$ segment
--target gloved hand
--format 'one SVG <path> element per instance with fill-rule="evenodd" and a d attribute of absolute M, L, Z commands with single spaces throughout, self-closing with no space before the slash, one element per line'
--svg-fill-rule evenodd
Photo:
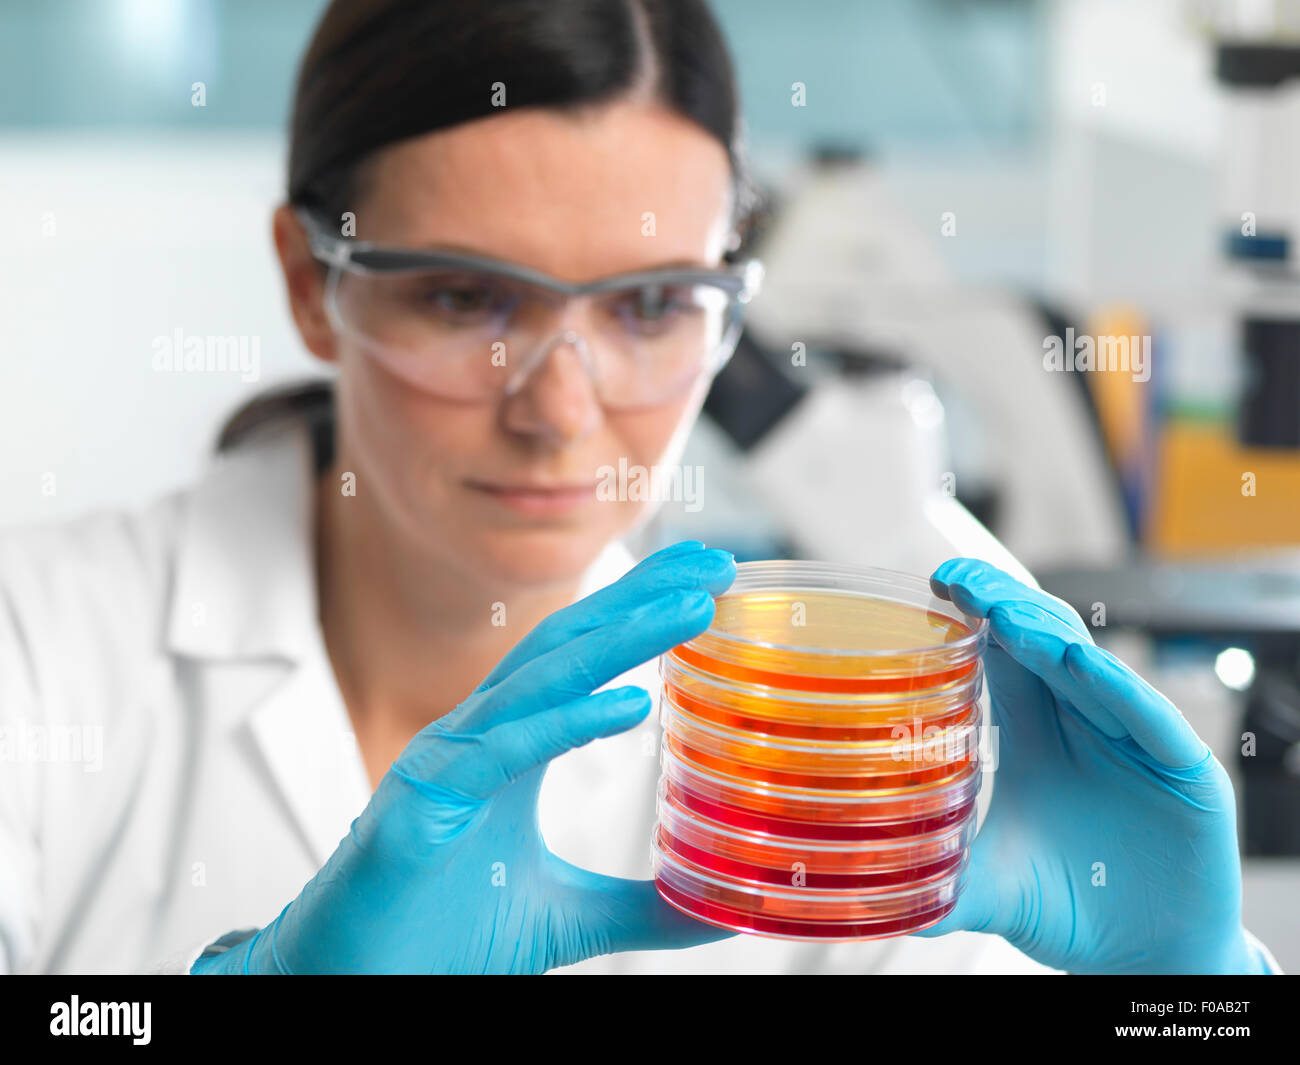
<path fill-rule="evenodd" d="M 999 934 L 1024 953 L 1047 966 L 1075 973 L 1219 973 L 1268 972 L 1265 962 L 1246 940 L 1241 919 L 1241 880 L 1233 789 L 1224 769 L 1174 706 L 1112 655 L 1096 646 L 1080 617 L 1061 600 L 1026 586 L 985 562 L 955 558 L 938 567 L 930 581 L 935 592 L 973 617 L 988 617 L 991 637 L 985 661 L 998 756 L 991 807 L 972 848 L 966 887 L 953 912 L 920 936 L 967 930 Z"/>
<path fill-rule="evenodd" d="M 615 583 L 548 617 L 518 644 L 464 703 L 419 732 L 394 763 L 330 860 L 270 925 L 228 951 L 196 963 L 192 973 L 490 972 L 534 973 L 616 951 L 687 947 L 733 934 L 693 920 L 662 901 L 652 883 L 601 876 L 568 863 L 548 851 L 538 828 L 537 800 L 546 764 L 571 748 L 626 730 L 644 719 L 652 707 L 646 690 L 630 686 L 593 694 L 592 690 L 708 628 L 714 613 L 713 601 L 735 578 L 732 555 L 685 541 L 651 556 Z"/>

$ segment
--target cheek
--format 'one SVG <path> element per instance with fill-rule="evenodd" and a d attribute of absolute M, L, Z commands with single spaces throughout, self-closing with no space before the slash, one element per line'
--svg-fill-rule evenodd
<path fill-rule="evenodd" d="M 450 403 L 430 397 L 409 387 L 360 355 L 344 356 L 339 393 L 346 409 L 340 411 L 350 452 L 365 469 L 367 477 L 382 484 L 383 495 L 404 505 L 402 509 L 427 511 L 447 504 L 457 471 L 466 468 L 465 457 L 489 447 L 491 407 Z"/>
<path fill-rule="evenodd" d="M 628 463 L 646 467 L 675 465 L 679 462 L 687 439 L 701 408 L 708 389 L 707 381 L 696 386 L 683 398 L 671 404 L 643 411 L 620 412 L 609 416 L 610 425 L 621 455 L 626 455 Z"/>
<path fill-rule="evenodd" d="M 677 492 L 698 494 L 699 471 L 681 469 L 680 464 L 685 444 L 708 390 L 707 381 L 680 401 L 652 410 L 619 413 L 609 417 L 617 454 L 608 461 L 615 463 L 626 455 L 628 483 L 620 486 L 620 504 L 602 509 L 608 521 L 607 530 L 610 539 L 622 536 L 649 521 L 669 497 L 677 499 Z M 661 488 L 646 498 L 631 487 L 637 477 L 656 476 L 656 467 Z M 615 477 L 615 484 L 621 479 L 621 474 Z"/>

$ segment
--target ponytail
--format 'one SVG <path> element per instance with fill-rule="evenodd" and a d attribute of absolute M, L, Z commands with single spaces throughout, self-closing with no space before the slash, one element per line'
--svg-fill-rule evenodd
<path fill-rule="evenodd" d="M 320 471 L 332 463 L 334 447 L 334 387 L 331 379 L 311 379 L 274 388 L 253 397 L 227 418 L 218 435 L 215 450 L 219 453 L 229 452 L 248 440 L 297 419 L 306 422 L 312 437 L 316 471 Z"/>

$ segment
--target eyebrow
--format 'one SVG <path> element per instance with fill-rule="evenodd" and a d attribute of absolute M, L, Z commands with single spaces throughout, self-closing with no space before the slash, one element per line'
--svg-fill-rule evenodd
<path fill-rule="evenodd" d="M 435 253 L 466 255 L 524 267 L 542 273 L 550 273 L 536 266 L 469 246 L 451 243 L 431 243 L 415 245 L 384 245 L 402 250 Z M 603 276 L 618 276 L 626 274 L 678 269 L 693 270 L 717 270 L 720 264 L 707 263 L 694 259 L 678 259 L 661 263 L 644 265 L 614 272 Z"/>

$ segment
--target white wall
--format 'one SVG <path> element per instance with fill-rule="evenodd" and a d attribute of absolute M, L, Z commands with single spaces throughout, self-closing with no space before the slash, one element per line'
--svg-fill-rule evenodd
<path fill-rule="evenodd" d="M 134 505 L 196 476 L 224 413 L 276 380 L 313 371 L 317 365 L 300 348 L 287 311 L 274 257 L 269 220 L 281 188 L 281 136 L 160 135 L 127 138 L 72 131 L 64 134 L 0 137 L 0 203 L 6 223 L 6 248 L 0 263 L 0 524 L 112 505 Z M 261 362 L 257 381 L 243 381 L 238 373 L 159 373 L 154 370 L 155 339 L 178 330 L 185 334 L 256 337 Z"/>

